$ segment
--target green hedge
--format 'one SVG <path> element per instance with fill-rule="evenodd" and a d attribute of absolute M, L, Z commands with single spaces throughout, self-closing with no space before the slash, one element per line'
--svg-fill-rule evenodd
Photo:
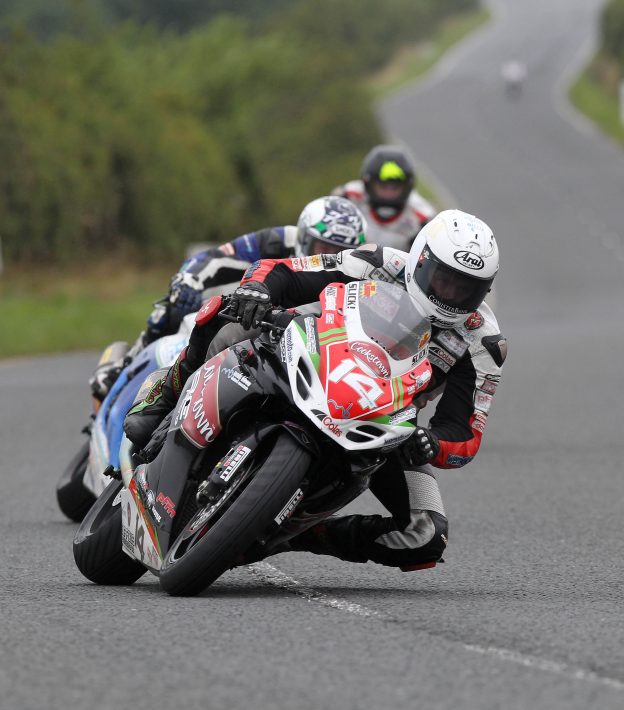
<path fill-rule="evenodd" d="M 13 30 L 0 44 L 0 228 L 6 260 L 78 260 L 129 246 L 144 255 L 179 255 L 184 242 L 224 240 L 259 226 L 293 221 L 304 203 L 356 174 L 363 154 L 381 139 L 362 78 L 370 69 L 388 60 L 400 44 L 424 36 L 445 14 L 474 6 L 477 0 L 385 0 L 384 5 L 368 0 L 305 0 L 272 17 L 262 31 L 243 19 L 223 16 L 185 35 L 165 31 L 153 25 L 122 24 L 106 30 L 82 24 L 86 36 L 61 35 L 44 44 L 24 30 Z"/>

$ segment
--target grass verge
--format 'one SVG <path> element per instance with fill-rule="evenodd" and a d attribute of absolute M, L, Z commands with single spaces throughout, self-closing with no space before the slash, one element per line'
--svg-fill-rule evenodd
<path fill-rule="evenodd" d="M 90 349 L 100 350 L 112 340 L 128 340 L 132 343 L 144 326 L 153 301 L 166 293 L 172 270 L 161 268 L 144 269 L 133 265 L 111 262 L 80 270 L 75 267 L 65 270 L 58 267 L 53 270 L 8 268 L 0 277 L 0 358 L 50 352 Z"/>
<path fill-rule="evenodd" d="M 624 144 L 624 125 L 621 120 L 617 89 L 619 81 L 619 70 L 613 63 L 598 53 L 579 76 L 570 89 L 569 97 L 573 105 L 595 123 L 606 134 Z"/>
<path fill-rule="evenodd" d="M 492 18 L 490 12 L 486 7 L 480 9 L 454 16 L 442 22 L 440 27 L 427 42 L 422 42 L 402 48 L 397 53 L 393 61 L 370 78 L 368 85 L 373 97 L 377 100 L 398 89 L 421 76 L 435 65 L 448 49 Z"/>

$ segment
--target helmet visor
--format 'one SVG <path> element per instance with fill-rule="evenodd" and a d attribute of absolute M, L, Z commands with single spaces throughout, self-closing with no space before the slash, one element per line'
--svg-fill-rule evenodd
<path fill-rule="evenodd" d="M 378 207 L 392 207 L 398 209 L 403 209 L 409 196 L 411 190 L 411 186 L 408 182 L 392 180 L 390 181 L 382 181 L 373 177 L 366 185 L 371 205 Z"/>
<path fill-rule="evenodd" d="M 429 300 L 435 305 L 449 312 L 460 314 L 468 314 L 474 312 L 480 306 L 491 287 L 494 277 L 487 279 L 482 279 L 456 270 L 438 260 L 431 252 L 426 244 L 413 274 L 414 281 Z"/>
<path fill-rule="evenodd" d="M 328 254 L 336 254 L 348 247 L 344 245 L 315 238 L 310 238 L 307 255 Z"/>
<path fill-rule="evenodd" d="M 364 233 L 347 226 L 339 225 L 333 225 L 331 229 L 327 235 L 320 236 L 316 228 L 299 229 L 299 242 L 301 246 L 301 252 L 303 256 L 310 256 L 318 254 L 335 254 L 346 249 L 355 248 L 364 242 Z"/>

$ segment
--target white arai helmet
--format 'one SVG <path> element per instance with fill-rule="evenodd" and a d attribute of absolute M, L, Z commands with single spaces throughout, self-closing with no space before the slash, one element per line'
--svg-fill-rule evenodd
<path fill-rule="evenodd" d="M 467 316 L 478 309 L 491 287 L 499 266 L 498 246 L 491 230 L 483 221 L 472 215 L 455 209 L 443 211 L 421 229 L 411 247 L 405 276 L 407 291 L 426 314 L 431 322 L 441 328 L 452 328 L 464 321 Z"/>

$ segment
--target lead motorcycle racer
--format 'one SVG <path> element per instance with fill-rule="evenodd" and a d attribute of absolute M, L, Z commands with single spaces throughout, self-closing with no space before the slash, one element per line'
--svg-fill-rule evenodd
<path fill-rule="evenodd" d="M 125 423 L 126 436 L 140 448 L 147 445 L 153 430 L 174 406 L 188 375 L 203 363 L 207 355 L 251 335 L 245 331 L 257 325 L 273 304 L 289 308 L 314 301 L 328 283 L 361 280 L 385 281 L 405 288 L 419 309 L 423 310 L 433 325 L 428 357 L 434 373 L 431 382 L 412 410 L 412 422 L 428 401 L 441 397 L 427 428 L 419 426 L 409 440 L 389 455 L 384 466 L 374 473 L 369 488 L 392 515 L 353 515 L 330 518 L 291 540 L 282 551 L 293 550 L 330 555 L 353 563 L 371 561 L 408 571 L 432 567 L 440 560 L 448 541 L 448 522 L 433 468 L 459 468 L 470 462 L 479 450 L 491 403 L 499 383 L 507 349 L 507 341 L 501 334 L 494 314 L 483 300 L 491 287 L 499 266 L 498 246 L 491 230 L 482 220 L 456 209 L 442 212 L 420 231 L 408 254 L 393 248 L 368 245 L 335 254 L 255 262 L 248 270 L 235 294 L 232 310 L 242 322 L 224 327 L 217 336 L 216 318 L 196 322 L 189 344 L 167 374 L 129 414 Z M 371 369 L 378 366 L 371 352 Z M 314 225 L 307 226 L 308 231 L 314 236 Z"/>

